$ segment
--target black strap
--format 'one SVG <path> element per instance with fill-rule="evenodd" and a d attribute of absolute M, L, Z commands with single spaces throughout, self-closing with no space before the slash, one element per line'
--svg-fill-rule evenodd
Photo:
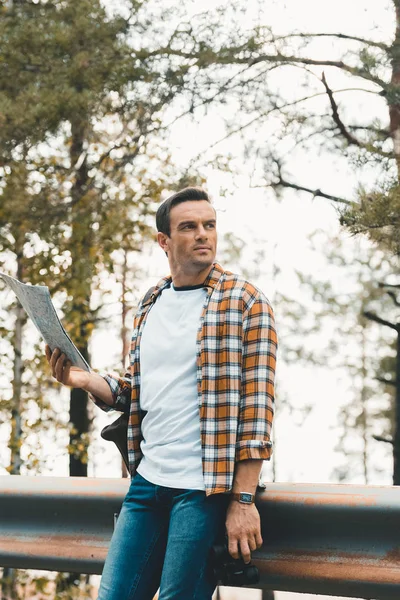
<path fill-rule="evenodd" d="M 156 288 L 156 286 L 153 286 L 149 288 L 144 297 L 142 301 L 142 304 L 144 304 L 148 301 L 151 296 L 153 292 Z"/>

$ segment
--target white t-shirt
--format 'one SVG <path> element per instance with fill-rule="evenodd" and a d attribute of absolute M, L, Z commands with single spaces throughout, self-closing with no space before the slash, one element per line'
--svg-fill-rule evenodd
<path fill-rule="evenodd" d="M 148 314 L 140 343 L 140 369 L 141 373 L 140 402 L 141 409 L 146 412 L 141 425 L 143 440 L 140 445 L 143 457 L 137 470 L 143 477 L 154 484 L 173 488 L 194 489 L 204 490 L 197 383 L 196 338 L 200 323 L 200 318 L 206 295 L 206 288 L 196 287 L 175 290 L 172 285 L 163 290 Z"/>

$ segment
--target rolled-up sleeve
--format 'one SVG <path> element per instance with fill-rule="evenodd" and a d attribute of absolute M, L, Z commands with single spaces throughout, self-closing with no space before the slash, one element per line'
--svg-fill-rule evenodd
<path fill-rule="evenodd" d="M 91 394 L 88 395 L 98 407 L 106 412 L 113 410 L 124 412 L 129 412 L 131 400 L 131 373 L 127 373 L 122 377 L 118 377 L 108 374 L 102 375 L 105 380 L 108 384 L 112 393 L 113 401 L 112 405 L 107 404 L 97 397 Z"/>
<path fill-rule="evenodd" d="M 235 460 L 258 459 L 268 460 L 272 454 L 271 431 L 274 409 L 274 384 L 276 364 L 277 340 L 273 310 L 267 299 L 261 294 L 254 301 L 244 317 L 243 326 L 243 347 L 241 392 Z"/>

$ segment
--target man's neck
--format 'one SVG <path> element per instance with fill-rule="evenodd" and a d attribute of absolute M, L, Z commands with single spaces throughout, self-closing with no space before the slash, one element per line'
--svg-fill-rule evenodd
<path fill-rule="evenodd" d="M 178 271 L 171 269 L 172 282 L 175 287 L 180 287 L 195 286 L 203 283 L 209 274 L 213 267 L 213 264 L 197 272 L 192 272 L 188 273 L 183 271 L 178 270 Z"/>

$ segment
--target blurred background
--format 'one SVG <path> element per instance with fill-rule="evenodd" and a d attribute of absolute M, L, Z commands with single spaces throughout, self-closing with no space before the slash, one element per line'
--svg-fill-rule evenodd
<path fill-rule="evenodd" d="M 154 215 L 161 200 L 187 185 L 201 185 L 210 192 L 217 212 L 219 235 L 218 261 L 226 268 L 243 274 L 263 290 L 275 309 L 279 341 L 273 459 L 262 469 L 265 482 L 328 482 L 385 485 L 400 484 L 400 424 L 395 420 L 400 399 L 400 276 L 399 267 L 400 245 L 400 57 L 400 0 L 336 0 L 335 4 L 309 0 L 221 0 L 74 0 L 0 1 L 0 270 L 26 283 L 47 285 L 65 328 L 95 371 L 122 373 L 126 367 L 133 313 L 140 297 L 168 271 L 168 262 L 155 241 Z M 50 376 L 44 356 L 44 345 L 10 290 L 0 285 L 0 474 L 125 477 L 117 450 L 99 437 L 100 429 L 114 418 L 93 407 L 83 391 L 62 389 Z M 6 598 L 95 598 L 97 577 L 4 570 L 2 592 Z M 222 600 L 261 599 L 261 591 L 220 590 Z M 307 599 L 315 596 L 276 592 L 276 600 Z"/>

